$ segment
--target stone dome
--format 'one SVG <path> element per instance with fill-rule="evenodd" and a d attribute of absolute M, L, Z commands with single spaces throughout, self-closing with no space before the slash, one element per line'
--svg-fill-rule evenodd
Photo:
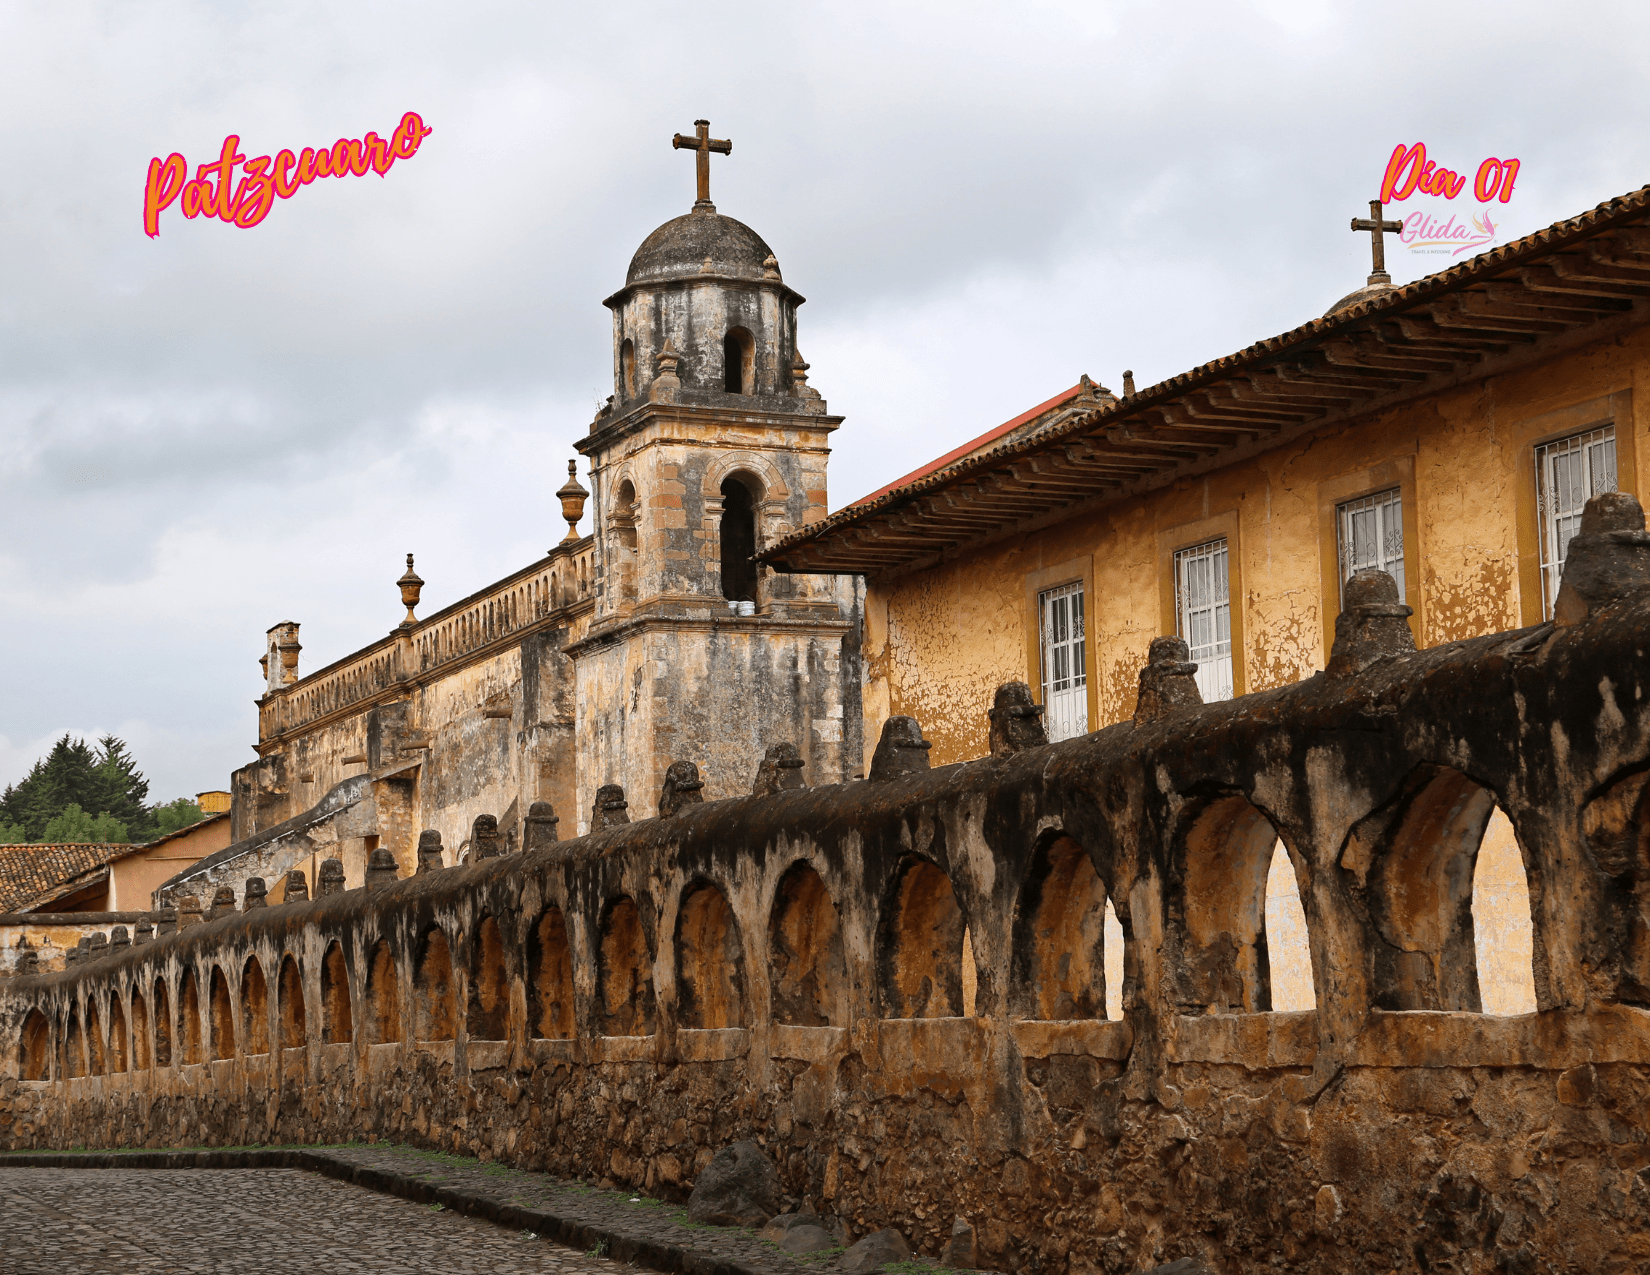
<path fill-rule="evenodd" d="M 711 261 L 713 274 L 760 280 L 764 275 L 764 262 L 773 254 L 761 237 L 743 223 L 710 210 L 696 210 L 662 224 L 645 239 L 631 260 L 625 286 L 679 278 L 702 272 L 706 257 Z"/>

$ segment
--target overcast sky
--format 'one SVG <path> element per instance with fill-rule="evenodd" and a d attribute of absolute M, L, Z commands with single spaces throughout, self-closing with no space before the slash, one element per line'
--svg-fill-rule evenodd
<path fill-rule="evenodd" d="M 1500 243 L 1650 182 L 1650 6 L 1576 3 L 860 4 L 97 4 L 0 0 L 0 599 L 0 784 L 16 780 L 60 732 L 124 735 L 162 799 L 223 785 L 252 755 L 263 631 L 283 619 L 301 621 L 306 671 L 375 640 L 401 619 L 393 583 L 414 550 L 428 613 L 539 557 L 565 530 L 552 500 L 577 437 L 611 389 L 609 296 L 643 237 L 692 203 L 694 163 L 668 140 L 705 116 L 734 152 L 712 158 L 714 202 L 764 236 L 802 295 L 800 343 L 832 411 L 846 415 L 831 463 L 831 504 L 837 508 L 1089 375 L 1116 390 L 1127 366 L 1142 387 L 1307 321 L 1364 280 L 1370 252 L 1347 220 L 1366 213 L 1394 145 L 1418 141 L 1470 186 L 1443 214 L 1481 215 L 1469 179 L 1487 155 L 1522 161 L 1512 202 L 1490 204 Z M 388 175 L 315 182 L 247 231 L 168 209 L 154 240 L 142 233 L 142 187 L 151 156 L 213 161 L 230 132 L 252 156 L 390 130 L 412 109 L 435 131 Z M 1399 283 L 1449 263 L 1399 248 L 1388 259 Z"/>

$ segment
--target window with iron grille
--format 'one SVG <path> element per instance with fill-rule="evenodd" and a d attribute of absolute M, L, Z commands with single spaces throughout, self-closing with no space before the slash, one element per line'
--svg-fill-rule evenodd
<path fill-rule="evenodd" d="M 1043 696 L 1047 734 L 1051 742 L 1075 737 L 1088 732 L 1086 673 L 1085 602 L 1082 584 L 1071 584 L 1040 592 L 1038 598 Z"/>
<path fill-rule="evenodd" d="M 1188 643 L 1190 660 L 1198 665 L 1195 679 L 1205 703 L 1233 698 L 1234 682 L 1230 616 L 1227 539 L 1222 538 L 1174 553 L 1174 562 L 1178 635 Z"/>
<path fill-rule="evenodd" d="M 1340 504 L 1337 508 L 1337 540 L 1341 601 L 1344 606 L 1344 585 L 1357 570 L 1371 568 L 1388 572 L 1396 581 L 1400 601 L 1405 598 L 1404 545 L 1400 491 L 1396 488 Z"/>
<path fill-rule="evenodd" d="M 1536 447 L 1537 504 L 1540 533 L 1544 619 L 1552 616 L 1569 542 L 1579 528 L 1582 509 L 1591 496 L 1617 490 L 1615 430 L 1612 424 Z"/>

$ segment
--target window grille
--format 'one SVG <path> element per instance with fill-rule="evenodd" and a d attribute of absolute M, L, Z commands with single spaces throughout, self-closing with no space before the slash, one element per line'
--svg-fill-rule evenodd
<path fill-rule="evenodd" d="M 1088 732 L 1086 672 L 1085 600 L 1081 584 L 1072 584 L 1041 592 L 1038 599 L 1043 693 L 1047 734 L 1051 742 L 1075 737 Z"/>
<path fill-rule="evenodd" d="M 1338 550 L 1341 602 L 1344 606 L 1344 585 L 1357 570 L 1371 568 L 1388 572 L 1396 582 L 1400 601 L 1405 598 L 1404 546 L 1400 490 L 1393 489 L 1337 505 Z"/>
<path fill-rule="evenodd" d="M 1615 433 L 1613 424 L 1536 447 L 1538 521 L 1540 532 L 1544 619 L 1552 616 L 1569 542 L 1579 528 L 1582 509 L 1591 496 L 1617 490 Z"/>
<path fill-rule="evenodd" d="M 1223 538 L 1175 553 L 1174 560 L 1178 635 L 1188 643 L 1190 660 L 1198 664 L 1195 679 L 1205 703 L 1232 698 L 1234 686 L 1230 615 L 1227 541 Z"/>

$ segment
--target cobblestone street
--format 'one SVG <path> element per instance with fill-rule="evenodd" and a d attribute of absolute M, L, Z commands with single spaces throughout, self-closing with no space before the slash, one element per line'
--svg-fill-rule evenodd
<path fill-rule="evenodd" d="M 305 1275 L 360 1271 L 386 1275 L 479 1272 L 614 1275 L 629 1268 L 508 1229 L 297 1170 L 165 1170 L 0 1168 L 0 1271 L 8 1275 L 114 1275 L 126 1271 L 227 1275 L 258 1269 Z"/>

